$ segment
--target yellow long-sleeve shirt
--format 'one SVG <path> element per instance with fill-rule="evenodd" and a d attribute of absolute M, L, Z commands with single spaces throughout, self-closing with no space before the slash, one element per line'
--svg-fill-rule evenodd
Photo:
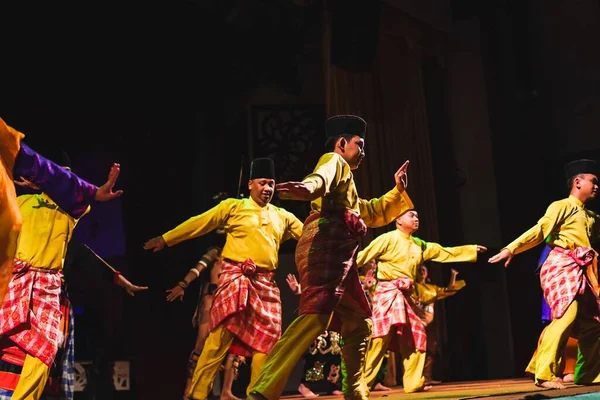
<path fill-rule="evenodd" d="M 198 237 L 210 232 L 220 226 L 224 227 L 226 234 L 226 242 L 222 252 L 222 257 L 238 262 L 242 262 L 249 258 L 253 260 L 257 266 L 273 270 L 278 267 L 278 251 L 281 243 L 290 238 L 298 239 L 302 233 L 303 223 L 291 213 L 281 208 L 268 204 L 264 207 L 259 206 L 255 201 L 250 198 L 243 199 L 227 199 L 222 201 L 216 206 L 200 215 L 193 217 L 161 236 L 169 247 L 182 241 Z"/>
<path fill-rule="evenodd" d="M 374 258 L 377 262 L 377 280 L 392 280 L 405 276 L 415 281 L 418 267 L 426 261 L 433 261 L 442 263 L 457 262 L 474 262 L 477 258 L 477 245 L 469 245 L 453 247 L 443 247 L 436 243 L 424 241 L 397 229 L 381 235 L 376 238 L 364 249 L 358 253 L 357 263 L 360 268 Z"/>
<path fill-rule="evenodd" d="M 553 247 L 558 246 L 567 249 L 573 249 L 579 247 L 591 247 L 590 239 L 593 235 L 597 218 L 596 214 L 590 210 L 586 209 L 581 201 L 572 195 L 564 199 L 553 202 L 548 208 L 545 214 L 537 223 L 537 224 L 528 230 L 506 247 L 513 255 L 521 253 L 532 248 L 548 239 L 548 244 Z"/>
<path fill-rule="evenodd" d="M 61 209 L 45 193 L 32 195 L 22 195 L 17 198 L 18 203 L 23 219 L 23 225 L 17 241 L 17 249 L 15 257 L 29 263 L 36 268 L 62 269 L 67 247 L 78 220 L 72 217 Z"/>
<path fill-rule="evenodd" d="M 380 227 L 388 224 L 404 211 L 414 208 L 413 204 L 406 191 L 400 192 L 395 187 L 380 198 L 366 200 L 359 198 L 351 170 L 349 164 L 337 153 L 332 152 L 322 155 L 312 174 L 308 175 L 303 181 L 313 193 L 324 187 L 326 193 L 321 197 L 311 202 L 311 212 L 334 209 L 346 208 L 358 213 L 368 227 Z"/>

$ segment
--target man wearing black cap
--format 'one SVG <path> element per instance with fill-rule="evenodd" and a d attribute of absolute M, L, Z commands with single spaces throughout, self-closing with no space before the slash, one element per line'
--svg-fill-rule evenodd
<path fill-rule="evenodd" d="M 359 279 L 356 263 L 360 237 L 366 233 L 367 226 L 377 227 L 386 225 L 404 211 L 414 206 L 405 191 L 407 161 L 394 175 L 396 186 L 380 198 L 367 201 L 359 198 L 352 174 L 365 156 L 364 150 L 366 123 L 362 118 L 351 115 L 339 115 L 326 120 L 327 152 L 320 159 L 314 171 L 301 182 L 287 182 L 276 185 L 280 198 L 294 200 L 311 201 L 311 213 L 305 222 L 303 232 L 296 249 L 296 263 L 299 273 L 302 290 L 300 302 L 299 316 L 288 328 L 267 359 L 256 384 L 250 387 L 251 398 L 279 399 L 288 377 L 305 350 L 327 328 L 340 332 L 345 341 L 342 351 L 344 374 L 343 392 L 347 399 L 368 399 L 369 390 L 362 376 L 366 348 L 371 331 L 370 307 Z"/>
<path fill-rule="evenodd" d="M 426 357 L 426 334 L 425 327 L 407 293 L 414 289 L 418 269 L 423 262 L 432 261 L 442 263 L 465 262 L 476 262 L 478 253 L 488 250 L 482 245 L 468 245 L 453 247 L 443 247 L 437 243 L 425 241 L 412 235 L 419 229 L 419 217 L 416 210 L 409 210 L 396 217 L 396 230 L 388 232 L 377 237 L 364 249 L 358 253 L 357 264 L 360 268 L 372 260 L 377 260 L 377 283 L 373 299 L 373 333 L 367 350 L 364 374 L 365 381 L 370 386 L 374 385 L 377 373 L 382 364 L 385 353 L 389 347 L 400 352 L 404 365 L 403 384 L 404 392 L 409 393 L 424 390 L 424 381 L 423 370 Z"/>
<path fill-rule="evenodd" d="M 293 214 L 270 204 L 275 188 L 275 178 L 273 160 L 260 157 L 252 162 L 249 183 L 250 198 L 244 199 L 230 198 L 202 214 L 190 219 L 163 235 L 149 240 L 143 248 L 156 251 L 205 234 L 221 226 L 226 230 L 226 240 L 222 253 L 221 272 L 210 315 L 210 332 L 196 366 L 189 395 L 191 399 L 206 399 L 211 389 L 213 380 L 229 350 L 233 346 L 240 350 L 244 350 L 253 356 L 251 368 L 251 382 L 255 379 L 264 360 L 281 334 L 281 307 L 279 291 L 274 280 L 274 271 L 278 266 L 278 251 L 281 243 L 290 238 L 298 239 L 302 233 L 302 223 Z"/>
<path fill-rule="evenodd" d="M 585 204 L 596 197 L 598 190 L 598 175 L 596 162 L 592 160 L 577 160 L 566 165 L 567 184 L 570 191 L 568 198 L 553 202 L 536 225 L 527 231 L 488 261 L 492 263 L 505 261 L 505 267 L 509 264 L 513 256 L 529 249 L 545 241 L 552 249 L 540 270 L 540 280 L 546 301 L 550 307 L 552 321 L 544 330 L 540 336 L 538 347 L 530 366 L 534 371 L 536 385 L 548 388 L 561 389 L 565 387 L 557 376 L 560 368 L 560 363 L 568 338 L 572 334 L 578 337 L 579 354 L 574 381 L 578 384 L 600 383 L 600 307 L 598 279 L 597 256 L 590 243 L 592 236 L 597 234 L 597 214 L 585 208 Z M 577 324 L 577 332 L 571 332 Z"/>

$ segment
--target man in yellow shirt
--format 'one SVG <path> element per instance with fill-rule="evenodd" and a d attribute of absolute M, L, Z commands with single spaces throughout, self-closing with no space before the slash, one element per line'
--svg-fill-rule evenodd
<path fill-rule="evenodd" d="M 112 186 L 119 172 L 119 165 L 115 163 L 109 177 L 109 182 L 99 188 L 81 179 L 68 170 L 64 169 L 42 156 L 23 142 L 25 135 L 7 124 L 4 120 L 0 117 L 0 206 L 0 262 L 0 300 L 3 299 L 13 274 L 13 265 L 17 242 L 22 223 L 22 218 L 13 181 L 14 177 L 28 181 L 34 184 L 52 197 L 60 198 L 61 207 L 69 213 L 79 213 L 86 209 L 91 201 L 108 201 L 120 195 L 122 191 L 112 192 Z"/>
<path fill-rule="evenodd" d="M 278 184 L 277 189 L 281 199 L 311 201 L 311 213 L 305 222 L 303 232 L 296 249 L 296 265 L 300 274 L 301 294 L 299 316 L 288 328 L 267 359 L 256 383 L 249 388 L 250 398 L 275 400 L 280 398 L 289 375 L 308 347 L 327 328 L 340 332 L 344 340 L 342 355 L 346 378 L 342 389 L 347 399 L 368 399 L 369 391 L 362 378 L 365 351 L 371 331 L 370 308 L 358 276 L 356 260 L 360 237 L 366 233 L 367 226 L 374 227 L 386 225 L 405 209 L 412 208 L 412 203 L 405 191 L 407 161 L 394 175 L 396 186 L 380 198 L 367 201 L 359 198 L 351 171 L 357 169 L 364 156 L 366 124 L 362 118 L 350 115 L 330 117 L 326 122 L 327 146 L 329 151 L 321 157 L 314 171 L 301 182 L 289 182 Z M 340 326 L 330 326 L 333 321 Z"/>
<path fill-rule="evenodd" d="M 557 376 L 560 370 L 560 362 L 570 335 L 578 337 L 579 354 L 574 380 L 578 384 L 600 383 L 600 307 L 598 278 L 597 253 L 592 249 L 591 240 L 598 235 L 598 215 L 585 207 L 586 203 L 596 197 L 598 190 L 598 173 L 596 161 L 591 160 L 576 160 L 566 165 L 565 170 L 570 193 L 567 198 L 553 202 L 548 208 L 544 216 L 532 227 L 490 259 L 491 263 L 504 261 L 507 267 L 513 256 L 532 248 L 545 241 L 552 249 L 540 270 L 540 280 L 546 301 L 550 307 L 552 321 L 541 333 L 536 352 L 528 367 L 528 371 L 535 370 L 535 384 L 547 388 L 561 389 L 565 387 Z"/>
<path fill-rule="evenodd" d="M 2 256 L 2 281 L 9 281 L 5 296 L 3 284 L 1 288 L 3 300 L 0 310 L 0 358 L 18 366 L 9 382 L 3 382 L 0 394 L 15 399 L 37 400 L 41 397 L 49 375 L 49 369 L 64 338 L 64 331 L 60 325 L 67 316 L 62 315 L 60 306 L 62 267 L 67 245 L 76 223 L 88 211 L 92 201 L 109 201 L 121 195 L 122 191 L 112 192 L 119 173 L 119 164 L 114 164 L 104 185 L 99 188 L 79 178 L 69 170 L 61 167 L 37 153 L 21 141 L 25 136 L 0 119 L 0 144 L 3 168 L 0 172 L 3 187 L 2 200 L 17 208 L 8 213 L 4 209 L 1 224 L 0 244 Z M 18 196 L 15 200 L 16 193 L 13 186 L 9 188 L 7 180 L 17 176 L 16 183 L 28 186 L 34 184 L 42 190 L 43 194 Z M 4 224 L 12 220 L 14 225 Z M 9 262 L 9 256 L 16 257 Z"/>
<path fill-rule="evenodd" d="M 487 250 L 484 246 L 472 245 L 453 247 L 443 247 L 436 243 L 424 241 L 411 235 L 419 229 L 419 218 L 416 210 L 410 210 L 401 214 L 396 220 L 396 230 L 380 235 L 358 254 L 357 261 L 359 268 L 373 259 L 377 261 L 377 284 L 373 298 L 373 332 L 366 356 L 365 371 L 365 380 L 369 386 L 373 385 L 386 351 L 390 345 L 398 345 L 396 350 L 402 355 L 404 368 L 403 385 L 405 393 L 420 391 L 424 388 L 423 368 L 426 354 L 426 336 L 424 324 L 413 308 L 409 298 L 416 280 L 418 268 L 425 262 L 432 261 L 443 263 L 456 262 L 476 262 L 478 253 Z"/>
<path fill-rule="evenodd" d="M 202 214 L 191 218 L 172 230 L 147 242 L 143 248 L 155 251 L 206 234 L 222 225 L 226 233 L 226 240 L 222 253 L 221 272 L 210 315 L 210 333 L 205 343 L 193 375 L 189 395 L 191 399 L 206 399 L 211 388 L 214 377 L 232 345 L 244 349 L 252 355 L 251 380 L 255 379 L 262 364 L 281 334 L 281 311 L 280 294 L 274 279 L 274 271 L 278 266 L 278 251 L 281 243 L 290 238 L 298 239 L 302 233 L 302 223 L 293 214 L 270 204 L 275 188 L 275 176 L 272 159 L 254 159 L 251 167 L 249 184 L 250 198 L 244 199 L 230 198 Z"/>

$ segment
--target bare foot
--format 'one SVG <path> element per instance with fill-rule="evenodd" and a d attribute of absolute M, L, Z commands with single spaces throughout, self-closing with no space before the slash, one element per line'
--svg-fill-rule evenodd
<path fill-rule="evenodd" d="M 220 396 L 220 400 L 243 400 L 239 398 L 233 395 L 234 394 L 230 391 L 226 392 L 222 392 Z"/>
<path fill-rule="evenodd" d="M 563 380 L 564 383 L 570 383 L 574 382 L 574 374 L 568 374 L 564 376 L 562 380 Z"/>
<path fill-rule="evenodd" d="M 301 383 L 298 387 L 298 392 L 305 398 L 313 398 L 318 397 L 318 395 L 314 393 L 307 387 L 303 384 Z"/>
<path fill-rule="evenodd" d="M 560 382 L 561 381 L 556 380 L 554 381 L 546 381 L 539 383 L 536 384 L 537 386 L 552 389 L 564 389 L 567 387 Z"/>
<path fill-rule="evenodd" d="M 373 387 L 372 391 L 391 391 L 392 389 L 383 385 L 384 384 L 378 383 Z"/>
<path fill-rule="evenodd" d="M 411 391 L 409 392 L 405 390 L 404 392 L 406 393 L 410 393 L 423 392 L 428 391 L 433 387 L 429 385 L 426 385 L 421 388 L 413 391 Z"/>

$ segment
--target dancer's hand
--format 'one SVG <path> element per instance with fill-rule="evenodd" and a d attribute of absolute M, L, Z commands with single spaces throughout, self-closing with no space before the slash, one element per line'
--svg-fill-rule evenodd
<path fill-rule="evenodd" d="M 506 260 L 505 264 L 504 265 L 506 268 L 510 263 L 511 261 L 513 256 L 509 249 L 503 249 L 497 254 L 489 259 L 488 262 L 493 263 L 495 263 L 500 262 Z"/>
<path fill-rule="evenodd" d="M 185 291 L 184 290 L 181 286 L 177 285 L 171 289 L 167 289 L 166 292 L 169 293 L 166 298 L 169 302 L 175 301 L 175 300 L 179 298 L 181 302 L 182 301 L 183 301 Z"/>
<path fill-rule="evenodd" d="M 124 289 L 130 296 L 134 296 L 135 292 L 147 290 L 149 288 L 146 286 L 138 286 L 133 284 L 129 281 L 122 275 L 119 275 L 116 284 Z"/>
<path fill-rule="evenodd" d="M 123 194 L 123 190 L 118 190 L 115 192 L 113 192 L 113 188 L 120 173 L 120 164 L 114 163 L 112 166 L 108 176 L 107 182 L 103 186 L 99 187 L 95 195 L 95 200 L 101 202 L 109 201 L 115 199 Z"/>
<path fill-rule="evenodd" d="M 405 191 L 408 186 L 408 179 L 407 170 L 409 163 L 408 159 L 397 171 L 394 175 L 394 178 L 396 183 L 396 187 L 399 192 L 401 192 Z"/>
<path fill-rule="evenodd" d="M 154 252 L 159 251 L 165 248 L 166 247 L 166 243 L 163 237 L 162 236 L 158 236 L 149 240 L 144 244 L 143 248 L 147 250 L 151 250 Z"/>
<path fill-rule="evenodd" d="M 487 249 L 485 246 L 477 245 L 477 251 L 478 253 L 482 253 L 488 250 Z"/>
<path fill-rule="evenodd" d="M 288 274 L 286 278 L 286 281 L 291 290 L 296 294 L 300 294 L 301 290 L 300 285 L 296 278 L 294 274 Z"/>

